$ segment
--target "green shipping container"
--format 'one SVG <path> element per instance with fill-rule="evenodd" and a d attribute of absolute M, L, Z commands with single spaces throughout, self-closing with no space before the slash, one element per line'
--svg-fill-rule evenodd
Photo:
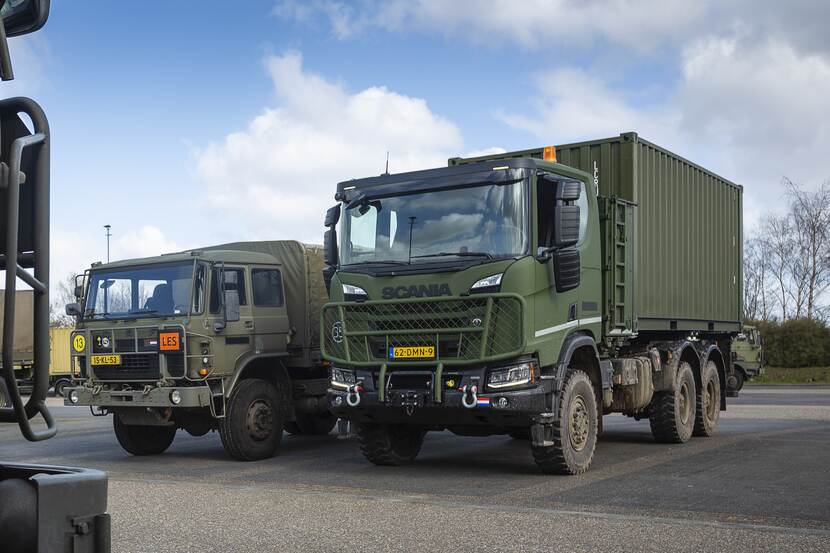
<path fill-rule="evenodd" d="M 603 223 L 606 244 L 603 253 L 605 288 L 604 301 L 608 332 L 664 330 L 736 331 L 740 328 L 742 291 L 742 187 L 632 133 L 624 133 L 618 137 L 556 146 L 557 162 L 588 172 L 608 207 Z M 628 213 L 611 208 L 626 202 L 635 205 Z M 625 315 L 614 311 L 619 307 L 624 308 Z M 624 329 L 631 321 L 634 329 Z"/>

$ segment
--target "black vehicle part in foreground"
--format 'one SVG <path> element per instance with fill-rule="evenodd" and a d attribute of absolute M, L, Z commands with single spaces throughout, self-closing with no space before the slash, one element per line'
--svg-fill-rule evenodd
<path fill-rule="evenodd" d="M 0 422 L 18 424 L 25 438 L 31 441 L 45 440 L 55 435 L 57 427 L 45 404 L 49 374 L 49 155 L 50 141 L 48 120 L 39 105 L 29 98 L 13 98 L 0 101 L 0 271 L 5 271 L 5 293 L 0 304 L 4 324 L 0 345 L 1 380 Z M 110 549 L 110 519 L 107 513 L 107 476 L 103 472 L 83 469 L 0 463 L 0 550 L 18 553 L 39 552 L 108 553 Z M 31 0 L 8 4 L 0 0 L 3 23 L 0 27 L 0 78 L 5 81 L 13 78 L 6 37 L 29 33 L 41 28 L 49 15 L 49 0 Z M 13 350 L 15 332 L 33 334 L 33 389 L 25 405 L 14 375 Z M 34 290 L 33 328 L 15 328 L 16 292 L 18 278 Z M 29 423 L 38 414 L 43 417 L 47 428 L 38 430 Z M 32 121 L 32 132 L 24 124 L 21 113 Z"/>

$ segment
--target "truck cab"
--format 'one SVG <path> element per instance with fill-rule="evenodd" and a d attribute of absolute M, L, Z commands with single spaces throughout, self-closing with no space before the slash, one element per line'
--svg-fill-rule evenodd
<path fill-rule="evenodd" d="M 739 392 L 746 381 L 762 374 L 764 370 L 763 347 L 763 339 L 759 329 L 750 325 L 744 325 L 743 332 L 739 333 L 734 339 L 731 347 L 734 370 L 728 381 L 728 392 Z"/>
<path fill-rule="evenodd" d="M 206 249 L 156 257 L 93 265 L 84 275 L 85 284 L 79 287 L 79 302 L 66 307 L 79 320 L 70 338 L 76 385 L 65 390 L 65 404 L 97 407 L 99 414 L 113 413 L 116 437 L 125 450 L 135 454 L 161 453 L 170 446 L 178 427 L 197 437 L 217 429 L 230 456 L 245 461 L 267 457 L 276 452 L 285 426 L 297 433 L 323 433 L 332 429 L 334 421 L 324 404 L 326 370 L 318 351 L 301 330 L 305 316 L 304 299 L 286 295 L 307 286 L 304 245 L 290 242 L 270 243 L 283 259 L 264 251 Z"/>

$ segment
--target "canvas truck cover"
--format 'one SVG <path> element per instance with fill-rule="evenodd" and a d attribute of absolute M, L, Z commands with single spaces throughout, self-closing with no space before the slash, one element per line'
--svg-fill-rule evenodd
<path fill-rule="evenodd" d="M 290 240 L 280 241 L 265 241 L 237 242 L 211 246 L 200 250 L 233 250 L 258 252 L 272 255 L 282 265 L 282 269 L 287 308 L 291 326 L 296 332 L 292 337 L 292 347 L 319 348 L 319 321 L 323 304 L 329 300 L 324 283 L 322 273 L 324 266 L 322 246 L 306 244 Z"/>
<path fill-rule="evenodd" d="M 13 357 L 16 362 L 29 362 L 33 360 L 33 318 L 34 310 L 33 301 L 34 299 L 32 290 L 24 290 L 22 291 L 17 291 L 17 297 L 15 315 L 15 329 L 13 351 Z M 4 326 L 3 311 L 4 310 L 0 309 L 0 343 L 2 340 L 2 335 Z M 0 289 L 0 306 L 4 305 L 5 295 L 5 291 Z"/>

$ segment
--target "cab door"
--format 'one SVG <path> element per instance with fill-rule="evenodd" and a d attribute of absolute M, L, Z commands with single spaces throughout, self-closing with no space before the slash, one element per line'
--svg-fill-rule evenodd
<path fill-rule="evenodd" d="M 287 311 L 282 272 L 279 266 L 262 266 L 252 266 L 250 270 L 252 311 L 256 324 L 254 340 L 254 347 L 259 352 L 266 352 L 271 351 L 284 352 L 287 347 L 287 340 L 290 330 L 290 323 Z"/>
<path fill-rule="evenodd" d="M 246 268 L 242 266 L 215 266 L 211 272 L 209 307 L 210 314 L 216 317 L 216 322 L 224 322 L 224 329 L 215 334 L 216 348 L 215 370 L 227 374 L 232 373 L 235 368 L 236 362 L 241 356 L 253 348 L 253 338 L 255 331 L 255 323 L 250 303 L 249 293 L 250 285 Z M 235 278 L 226 276 L 225 289 L 236 289 L 239 299 L 239 320 L 223 320 L 223 303 L 221 289 L 222 272 L 234 274 Z"/>

